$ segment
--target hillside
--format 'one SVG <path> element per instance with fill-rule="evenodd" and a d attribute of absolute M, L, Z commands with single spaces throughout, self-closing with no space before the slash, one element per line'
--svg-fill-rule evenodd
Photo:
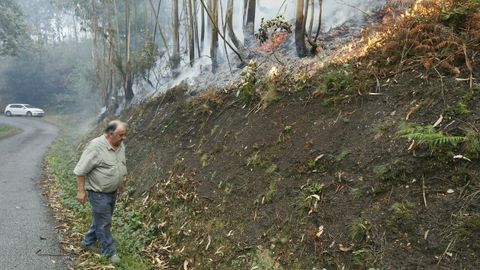
<path fill-rule="evenodd" d="M 258 72 L 254 61 L 245 69 L 242 80 L 225 89 L 208 89 L 193 97 L 182 84 L 140 105 L 127 109 L 120 117 L 129 124 L 127 154 L 129 172 L 127 204 L 139 208 L 135 216 L 142 224 L 131 230 L 134 235 L 148 234 L 150 239 L 141 252 L 158 268 L 175 269 L 390 269 L 475 269 L 479 267 L 480 207 L 479 159 L 480 137 L 477 127 L 480 115 L 480 89 L 475 78 L 480 76 L 475 56 L 479 53 L 480 14 L 478 1 L 459 1 L 445 6 L 428 0 L 406 16 L 377 30 L 386 34 L 361 44 L 365 50 L 340 63 L 335 61 L 317 66 L 314 59 L 302 68 L 278 67 L 267 73 Z"/>
<path fill-rule="evenodd" d="M 462 148 L 436 149 L 434 154 L 420 146 L 408 152 L 409 143 L 396 133 L 408 114 L 410 123 L 433 124 L 446 107 L 431 94 L 440 87 L 440 82 L 413 79 L 406 73 L 396 84 L 382 88 L 382 96 L 354 97 L 346 103 L 323 105 L 321 98 L 311 98 L 305 88 L 254 114 L 251 107 L 242 108 L 229 98 L 215 95 L 196 104 L 189 99 L 180 88 L 140 108 L 130 110 L 124 117 L 131 123 L 129 139 L 130 185 L 134 186 L 133 197 L 148 203 L 152 221 L 162 225 L 157 231 L 165 234 L 158 244 L 169 245 L 172 252 L 163 254 L 181 263 L 190 259 L 198 269 L 231 269 L 232 265 L 238 265 L 240 269 L 251 269 L 255 264 L 264 269 L 310 269 L 315 266 L 336 268 L 345 265 L 352 267 L 431 267 L 439 263 L 449 268 L 465 267 L 472 270 L 478 261 L 478 246 L 471 242 L 479 233 L 478 207 L 475 203 L 478 193 L 478 161 L 453 160 L 453 155 L 462 153 Z M 464 94 L 475 93 L 462 83 L 449 80 L 451 90 L 446 93 L 447 107 L 454 108 Z M 470 116 L 473 120 L 479 114 L 477 97 L 469 102 Z M 417 104 L 426 104 L 414 113 L 410 113 Z M 458 117 L 454 116 L 442 123 L 446 125 Z"/>

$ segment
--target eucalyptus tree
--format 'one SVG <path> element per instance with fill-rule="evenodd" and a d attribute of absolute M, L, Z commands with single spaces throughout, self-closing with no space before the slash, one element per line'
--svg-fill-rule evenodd
<path fill-rule="evenodd" d="M 314 38 L 312 42 L 312 53 L 316 53 L 316 49 L 317 47 L 316 42 L 318 38 L 321 31 L 322 24 L 323 6 L 323 0 L 319 0 L 319 4 L 318 19 L 318 24 L 316 33 Z M 312 1 L 312 22 L 313 20 L 313 6 L 314 1 Z M 310 37 L 311 35 L 311 30 L 310 32 Z"/>
<path fill-rule="evenodd" d="M 229 37 L 232 42 L 235 46 L 241 53 L 245 52 L 245 48 L 236 35 L 234 30 L 233 27 L 233 16 L 234 0 L 228 0 L 227 6 L 226 19 L 226 24 L 228 29 Z"/>
<path fill-rule="evenodd" d="M 122 96 L 128 104 L 134 97 L 133 85 L 136 78 L 143 77 L 148 80 L 147 70 L 154 66 L 158 52 L 151 33 L 151 23 L 147 19 L 151 11 L 149 7 L 151 2 L 126 0 L 75 0 L 75 13 L 81 18 L 84 30 L 90 32 L 93 46 L 92 52 L 97 84 L 103 98 L 104 105 L 110 113 L 114 112 L 120 101 L 117 89 L 123 89 Z"/>
<path fill-rule="evenodd" d="M 244 32 L 248 34 L 246 35 L 250 38 L 252 38 L 254 34 L 255 21 L 256 7 L 256 0 L 244 0 L 244 25 L 245 29 Z"/>
<path fill-rule="evenodd" d="M 211 28 L 210 26 L 211 31 L 210 36 L 211 34 L 210 47 L 210 55 L 212 63 L 212 72 L 214 72 L 215 73 L 218 66 L 218 35 L 219 31 L 218 24 L 218 0 L 210 0 L 209 3 L 209 12 L 211 20 Z"/>
<path fill-rule="evenodd" d="M 171 14 L 172 22 L 172 33 L 173 49 L 172 60 L 171 58 L 172 64 L 172 68 L 174 71 L 174 76 L 178 75 L 177 74 L 177 70 L 179 66 L 180 62 L 180 47 L 179 34 L 180 28 L 178 12 L 179 10 L 179 5 L 178 0 L 173 0 L 172 3 L 172 16 Z"/>
<path fill-rule="evenodd" d="M 316 42 L 321 31 L 322 23 L 323 4 L 323 0 L 318 0 L 318 13 L 317 24 L 318 22 L 316 33 L 314 38 L 313 35 L 313 27 L 315 19 L 315 9 L 316 5 L 315 0 L 296 0 L 295 32 L 295 36 L 296 52 L 299 57 L 305 57 L 310 53 L 315 54 L 318 46 Z M 308 33 L 306 27 L 307 18 L 310 17 Z M 308 51 L 306 45 L 307 40 L 312 50 Z"/>
<path fill-rule="evenodd" d="M 303 57 L 307 55 L 307 50 L 305 42 L 305 29 L 306 15 L 304 14 L 305 0 L 297 0 L 296 3 L 296 10 L 295 31 L 295 38 L 296 50 L 297 54 L 299 57 Z M 307 5 L 308 7 L 308 2 Z"/>
<path fill-rule="evenodd" d="M 194 36 L 195 30 L 194 32 L 195 26 L 195 22 L 193 10 L 193 0 L 186 0 L 186 2 L 184 2 L 188 7 L 188 18 L 187 16 L 188 24 L 188 40 L 189 52 L 190 66 L 193 66 L 194 61 L 195 57 L 195 45 Z"/>
<path fill-rule="evenodd" d="M 22 43 L 28 42 L 28 36 L 26 33 L 27 30 L 23 15 L 18 5 L 14 1 L 10 0 L 1 0 L 0 3 L 0 55 L 16 55 L 19 51 L 22 46 Z"/>

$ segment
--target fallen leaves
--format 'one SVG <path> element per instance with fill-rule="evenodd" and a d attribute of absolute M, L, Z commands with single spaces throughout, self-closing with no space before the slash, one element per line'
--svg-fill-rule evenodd
<path fill-rule="evenodd" d="M 320 226 L 319 227 L 317 234 L 316 232 L 316 237 L 318 238 L 322 237 L 321 236 L 324 232 L 324 226 L 322 225 Z"/>
<path fill-rule="evenodd" d="M 348 252 L 352 250 L 354 248 L 354 244 L 350 244 L 349 246 L 344 246 L 343 244 L 339 244 L 339 247 L 340 251 L 344 252 Z"/>

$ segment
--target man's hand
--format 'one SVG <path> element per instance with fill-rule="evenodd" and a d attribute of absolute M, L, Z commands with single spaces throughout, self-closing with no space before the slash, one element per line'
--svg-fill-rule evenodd
<path fill-rule="evenodd" d="M 82 204 L 84 204 L 87 200 L 87 196 L 85 190 L 85 176 L 77 176 L 77 194 L 76 199 Z"/>
<path fill-rule="evenodd" d="M 81 190 L 82 191 L 78 191 L 77 194 L 76 198 L 78 202 L 79 201 L 82 205 L 83 204 L 87 201 L 87 196 L 85 191 Z"/>
<path fill-rule="evenodd" d="M 122 183 L 119 188 L 118 192 L 120 193 L 118 194 L 121 194 L 125 192 L 125 185 L 126 184 Z"/>

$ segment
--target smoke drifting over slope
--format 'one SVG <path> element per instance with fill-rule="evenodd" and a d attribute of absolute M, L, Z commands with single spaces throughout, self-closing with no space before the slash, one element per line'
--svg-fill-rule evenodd
<path fill-rule="evenodd" d="M 176 79 L 172 79 L 167 76 L 163 76 L 158 80 L 152 80 L 154 87 L 147 85 L 143 85 L 136 89 L 137 98 L 142 99 L 142 95 L 148 95 L 160 93 L 183 81 L 190 85 L 192 91 L 197 91 L 213 85 L 218 86 L 224 85 L 233 79 L 239 78 L 240 69 L 236 68 L 235 58 L 232 54 L 231 50 L 227 48 L 227 53 L 230 55 L 231 67 L 228 67 L 223 41 L 219 40 L 218 54 L 221 67 L 216 74 L 209 73 L 210 58 L 206 55 L 209 55 L 210 48 L 208 43 L 203 49 L 202 56 L 198 59 L 193 67 L 188 66 L 188 59 L 183 59 L 182 64 L 181 73 Z M 364 24 L 366 19 L 386 4 L 386 0 L 323 0 L 323 8 L 321 32 L 326 32 L 347 22 L 352 26 L 359 27 Z M 255 29 L 258 29 L 262 18 L 266 20 L 272 19 L 281 14 L 294 25 L 296 8 L 296 0 L 257 0 L 255 24 Z M 243 13 L 243 1 L 236 0 L 234 3 L 233 26 L 235 33 L 240 40 L 244 40 L 242 23 Z M 314 18 L 313 33 L 317 32 L 319 5 L 318 1 L 313 1 L 315 5 L 313 13 Z M 221 0 L 221 10 L 219 16 L 219 23 L 223 24 L 228 0 Z M 292 47 L 288 54 L 287 58 L 295 58 L 294 48 Z M 310 16 L 307 17 L 307 26 L 311 21 L 312 8 L 310 5 L 309 10 Z M 205 39 L 209 41 L 209 32 L 207 31 Z M 357 28 L 351 32 L 359 32 Z M 158 70 L 162 70 L 161 66 L 157 66 Z M 166 63 L 157 63 L 161 65 Z"/>
<path fill-rule="evenodd" d="M 386 4 L 386 0 L 323 0 L 322 31 L 327 31 L 332 28 L 336 27 L 348 21 L 353 21 L 356 23 L 361 24 L 364 20 L 365 16 L 380 8 Z M 274 18 L 278 15 L 282 15 L 288 20 L 292 22 L 295 20 L 296 4 L 296 0 L 257 0 L 257 8 L 255 26 L 256 30 L 258 28 L 261 20 L 263 18 L 267 20 Z M 242 1 L 236 1 L 234 18 L 237 18 L 234 22 L 237 34 L 242 33 L 241 22 L 242 21 L 237 19 L 242 17 L 243 8 L 241 3 Z M 314 26 L 316 30 L 318 19 L 318 9 L 319 11 L 318 1 L 315 1 L 315 11 L 314 9 L 315 22 Z M 310 15 L 306 20 L 310 22 Z M 226 1 L 222 0 L 225 2 L 224 6 L 226 6 Z"/>

